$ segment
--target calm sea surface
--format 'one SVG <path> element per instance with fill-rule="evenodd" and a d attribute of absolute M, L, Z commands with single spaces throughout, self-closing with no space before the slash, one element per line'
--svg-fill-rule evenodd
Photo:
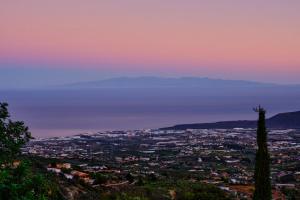
<path fill-rule="evenodd" d="M 277 89 L 279 88 L 236 90 L 235 89 L 227 90 L 200 89 L 194 88 L 185 89 L 167 88 L 163 89 L 151 88 L 146 89 L 100 89 L 78 90 L 26 90 L 0 91 L 0 101 L 7 101 L 10 106 L 9 108 L 14 119 L 23 120 L 30 128 L 34 136 L 44 137 L 70 135 L 87 132 L 95 132 L 103 130 L 139 129 L 148 128 L 158 128 L 183 123 L 210 122 L 222 120 L 251 119 L 255 119 L 256 115 L 251 109 L 259 104 L 267 107 L 269 116 L 279 112 L 293 111 L 300 110 L 300 90 L 295 88 L 291 89 Z"/>

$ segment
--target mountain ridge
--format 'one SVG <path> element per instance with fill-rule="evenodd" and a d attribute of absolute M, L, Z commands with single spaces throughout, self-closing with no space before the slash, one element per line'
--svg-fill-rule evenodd
<path fill-rule="evenodd" d="M 127 88 L 160 87 L 245 87 L 268 86 L 285 86 L 273 83 L 265 83 L 253 81 L 241 80 L 229 80 L 212 78 L 202 77 L 180 77 L 176 78 L 172 77 L 165 77 L 145 76 L 140 77 L 121 77 L 92 81 L 72 83 L 63 85 L 63 87 L 72 88 L 106 88 L 104 87 L 111 88 Z"/>
<path fill-rule="evenodd" d="M 243 128 L 256 128 L 257 124 L 256 120 L 237 120 L 235 121 L 223 121 L 208 123 L 202 123 L 184 124 L 180 124 L 169 127 L 163 128 L 160 129 L 164 130 L 175 130 L 196 129 L 211 129 L 218 128 L 222 129 Z M 271 129 L 300 129 L 300 111 L 293 111 L 295 112 L 290 112 L 280 113 L 275 115 L 271 117 L 266 120 L 267 127 Z"/>

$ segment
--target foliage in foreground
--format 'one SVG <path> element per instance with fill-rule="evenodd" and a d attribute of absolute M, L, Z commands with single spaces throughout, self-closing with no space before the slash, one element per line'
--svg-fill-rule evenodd
<path fill-rule="evenodd" d="M 11 120 L 10 115 L 8 111 L 8 104 L 6 103 L 0 103 L 0 164 L 8 164 L 8 163 L 13 161 L 15 158 L 20 152 L 20 148 L 25 144 L 32 138 L 27 126 L 25 126 L 24 122 L 20 121 L 13 121 Z"/>
<path fill-rule="evenodd" d="M 38 200 L 57 199 L 61 199 L 58 191 L 58 187 L 49 180 L 43 175 L 34 171 L 28 161 L 22 161 L 18 167 L 14 168 L 2 168 L 0 171 L 0 199 L 19 200 Z"/>
<path fill-rule="evenodd" d="M 185 181 L 177 181 L 176 182 L 170 181 L 163 181 L 147 182 L 141 186 L 134 186 L 130 188 L 127 188 L 120 192 L 103 195 L 101 199 L 110 200 L 172 200 L 170 199 L 179 200 L 197 200 L 201 199 L 210 200 L 228 200 L 230 199 L 225 192 L 216 187 L 212 185 L 205 184 L 199 183 L 193 183 L 189 181 Z"/>
<path fill-rule="evenodd" d="M 263 108 L 259 107 L 257 110 L 258 114 L 259 112 L 259 117 L 257 125 L 258 126 L 257 131 L 257 143 L 258 149 L 256 153 L 255 172 L 254 178 L 255 180 L 255 189 L 253 197 L 254 200 L 271 200 L 272 198 L 271 186 L 270 173 L 270 156 L 268 151 L 267 142 L 267 134 L 265 118 L 265 112 L 266 112 Z"/>
<path fill-rule="evenodd" d="M 27 161 L 22 161 L 16 165 L 14 165 L 14 161 L 19 157 L 21 147 L 25 144 L 32 138 L 27 126 L 21 121 L 15 121 L 11 120 L 9 112 L 7 103 L 0 103 L 0 200 L 36 200 L 59 199 L 57 195 L 58 193 L 56 188 L 52 184 L 52 182 L 48 181 L 45 177 L 39 173 L 35 172 L 31 166 Z"/>

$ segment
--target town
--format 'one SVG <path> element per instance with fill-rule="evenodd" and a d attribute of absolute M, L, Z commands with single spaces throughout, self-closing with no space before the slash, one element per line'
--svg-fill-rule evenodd
<path fill-rule="evenodd" d="M 136 177 L 146 177 L 159 178 L 167 176 L 213 184 L 235 196 L 248 199 L 253 191 L 253 181 L 256 146 L 256 129 L 210 129 L 188 130 L 146 130 L 124 131 L 109 131 L 90 134 L 82 134 L 73 136 L 39 139 L 35 139 L 22 149 L 22 154 L 38 156 L 49 159 L 55 159 L 57 163 L 49 163 L 46 167 L 48 171 L 59 174 L 64 174 L 65 178 L 72 179 L 76 176 L 89 184 L 97 187 L 100 183 L 105 187 L 131 184 L 139 179 Z M 300 130 L 269 130 L 268 143 L 271 156 L 271 165 L 272 187 L 278 198 L 282 195 L 281 191 L 285 188 L 299 190 L 300 186 Z M 95 176 L 90 176 L 95 173 L 106 174 L 107 179 L 95 182 Z"/>

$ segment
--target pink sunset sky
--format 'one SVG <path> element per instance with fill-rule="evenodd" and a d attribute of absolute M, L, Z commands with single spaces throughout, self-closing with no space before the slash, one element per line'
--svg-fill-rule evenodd
<path fill-rule="evenodd" d="M 232 79 L 242 79 L 283 83 L 300 83 L 300 0 L 253 0 L 249 1 L 227 0 L 129 0 L 118 1 L 114 0 L 43 0 L 0 0 L 0 69 L 20 68 L 33 70 L 39 68 L 47 68 L 47 70 L 91 70 L 113 75 L 132 75 L 195 76 L 203 76 Z"/>

